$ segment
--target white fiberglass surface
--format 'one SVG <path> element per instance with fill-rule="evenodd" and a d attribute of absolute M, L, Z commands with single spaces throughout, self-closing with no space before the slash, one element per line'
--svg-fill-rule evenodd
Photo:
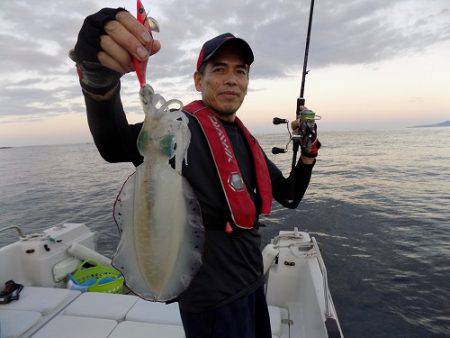
<path fill-rule="evenodd" d="M 267 298 L 268 303 L 289 310 L 289 319 L 293 321 L 289 328 L 291 337 L 304 338 L 309 337 L 326 338 L 327 335 L 324 323 L 323 294 L 323 279 L 317 262 L 317 258 L 301 254 L 293 256 L 289 249 L 281 249 L 277 264 L 272 266 L 268 279 Z"/>
<path fill-rule="evenodd" d="M 21 247 L 20 242 L 16 242 L 4 247 L 0 248 L 0 286 L 3 287 L 4 283 L 9 280 L 13 280 L 19 283 L 26 284 L 31 283 L 26 278 L 26 274 L 21 263 Z"/>

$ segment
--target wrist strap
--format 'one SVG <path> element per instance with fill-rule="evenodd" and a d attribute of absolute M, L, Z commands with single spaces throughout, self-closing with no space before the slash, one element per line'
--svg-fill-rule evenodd
<path fill-rule="evenodd" d="M 97 95 L 104 95 L 112 89 L 116 87 L 120 81 L 120 74 L 112 70 L 105 67 L 98 63 L 86 62 L 81 63 L 83 64 L 76 64 L 77 73 L 79 77 L 80 84 L 83 89 L 88 92 Z"/>

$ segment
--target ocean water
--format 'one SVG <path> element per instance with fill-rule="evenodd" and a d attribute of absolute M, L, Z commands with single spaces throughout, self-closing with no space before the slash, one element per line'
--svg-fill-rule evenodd
<path fill-rule="evenodd" d="M 264 220 L 267 226 L 261 229 L 265 244 L 280 231 L 297 226 L 312 233 L 319 241 L 328 271 L 332 295 L 346 337 L 450 337 L 450 128 L 422 128 L 391 131 L 331 132 L 321 134 L 322 148 L 307 192 L 298 209 L 288 210 L 275 203 L 272 215 Z M 25 147 L 0 150 L 0 227 L 18 223 L 26 232 L 35 232 L 66 221 L 83 222 L 99 232 L 99 251 L 111 256 L 118 242 L 118 232 L 112 218 L 112 204 L 121 184 L 133 170 L 133 165 L 125 163 L 110 164 L 103 161 L 92 144 Z M 258 137 L 263 147 L 275 163 L 287 174 L 290 166 L 290 154 L 270 155 L 270 147 L 283 145 L 286 139 L 285 135 L 263 135 Z M 0 246 L 16 241 L 16 234 L 9 232 L 0 234 Z"/>

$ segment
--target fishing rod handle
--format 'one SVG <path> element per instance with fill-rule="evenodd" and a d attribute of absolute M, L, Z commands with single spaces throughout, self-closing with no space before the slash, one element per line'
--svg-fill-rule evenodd
<path fill-rule="evenodd" d="M 274 125 L 285 124 L 289 122 L 287 119 L 277 118 L 279 117 L 274 117 L 273 119 L 273 123 Z"/>
<path fill-rule="evenodd" d="M 303 97 L 299 97 L 298 99 L 297 97 L 297 101 L 296 114 L 297 120 L 300 117 L 301 109 L 300 107 L 303 107 L 305 104 L 305 99 Z"/>

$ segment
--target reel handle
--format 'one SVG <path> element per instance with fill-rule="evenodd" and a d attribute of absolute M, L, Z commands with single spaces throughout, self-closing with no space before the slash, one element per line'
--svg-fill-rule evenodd
<path fill-rule="evenodd" d="M 287 149 L 284 148 L 274 147 L 272 149 L 272 154 L 276 154 L 285 153 L 287 152 Z"/>
<path fill-rule="evenodd" d="M 273 119 L 273 123 L 274 125 L 285 124 L 289 122 L 287 119 L 277 118 L 279 117 L 274 117 Z"/>

